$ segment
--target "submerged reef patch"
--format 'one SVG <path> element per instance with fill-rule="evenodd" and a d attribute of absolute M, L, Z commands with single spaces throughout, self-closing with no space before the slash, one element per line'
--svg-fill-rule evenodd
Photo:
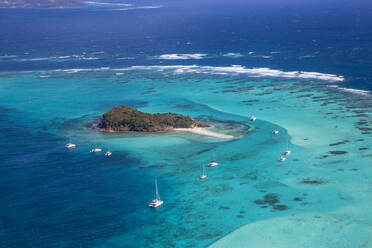
<path fill-rule="evenodd" d="M 323 155 L 316 158 L 320 159 L 323 159 L 328 157 L 328 155 Z"/>
<path fill-rule="evenodd" d="M 327 181 L 322 179 L 316 179 L 306 178 L 308 179 L 304 179 L 300 182 L 303 184 L 309 184 L 316 185 L 327 184 Z"/>
<path fill-rule="evenodd" d="M 264 195 L 263 199 L 258 199 L 253 202 L 258 205 L 264 205 L 260 207 L 262 208 L 266 208 L 269 206 L 271 206 L 273 210 L 283 211 L 288 209 L 289 207 L 285 205 L 281 204 L 277 204 L 280 203 L 280 198 L 278 194 L 269 193 L 269 194 Z"/>
<path fill-rule="evenodd" d="M 283 211 L 288 209 L 288 206 L 281 204 L 279 205 L 273 205 L 273 209 L 280 211 Z"/>
<path fill-rule="evenodd" d="M 330 151 L 327 153 L 331 154 L 336 155 L 344 155 L 348 153 L 347 151 Z"/>
<path fill-rule="evenodd" d="M 351 141 L 348 140 L 344 140 L 342 141 L 330 144 L 328 145 L 331 146 L 335 146 L 345 144 Z"/>

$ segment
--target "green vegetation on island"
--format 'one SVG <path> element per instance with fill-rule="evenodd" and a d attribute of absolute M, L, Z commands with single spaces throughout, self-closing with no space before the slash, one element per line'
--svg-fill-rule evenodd
<path fill-rule="evenodd" d="M 171 113 L 154 113 L 156 114 L 145 113 L 129 107 L 125 106 L 116 106 L 103 115 L 97 127 L 102 130 L 116 132 L 155 132 L 168 131 L 177 128 L 209 127 L 207 125 L 198 123 L 188 116 L 184 116 L 179 114 Z"/>
<path fill-rule="evenodd" d="M 72 8 L 85 6 L 84 2 L 79 0 L 0 0 L 0 8 Z"/>

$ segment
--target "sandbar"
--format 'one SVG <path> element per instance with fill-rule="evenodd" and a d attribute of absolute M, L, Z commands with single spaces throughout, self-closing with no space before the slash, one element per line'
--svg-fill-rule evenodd
<path fill-rule="evenodd" d="M 208 136 L 223 139 L 233 139 L 234 137 L 234 136 L 218 133 L 210 131 L 205 128 L 196 127 L 194 128 L 176 128 L 172 130 L 177 131 L 190 132 L 196 134 Z"/>

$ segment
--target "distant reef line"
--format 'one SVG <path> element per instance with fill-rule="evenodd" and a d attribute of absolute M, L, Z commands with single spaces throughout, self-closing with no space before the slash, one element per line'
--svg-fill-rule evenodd
<path fill-rule="evenodd" d="M 27 0 L 0 0 L 0 8 L 74 8 L 83 7 L 87 5 L 84 1 L 76 0 L 31 0 L 33 1 Z"/>

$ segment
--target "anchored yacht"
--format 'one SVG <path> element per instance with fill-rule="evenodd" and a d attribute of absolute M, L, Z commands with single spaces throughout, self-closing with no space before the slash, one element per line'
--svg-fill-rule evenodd
<path fill-rule="evenodd" d="M 65 146 L 65 148 L 69 149 L 74 148 L 77 146 L 75 144 L 71 143 L 71 139 L 69 137 L 69 144 L 68 142 Z"/>
<path fill-rule="evenodd" d="M 218 162 L 212 161 L 207 165 L 210 167 L 214 167 L 218 165 Z"/>
<path fill-rule="evenodd" d="M 157 180 L 155 180 L 156 194 L 156 198 L 153 200 L 152 201 L 149 205 L 149 207 L 154 208 L 156 208 L 162 205 L 163 203 L 163 201 L 161 201 L 160 196 L 158 192 Z"/>
<path fill-rule="evenodd" d="M 69 143 L 64 146 L 68 149 L 75 148 L 76 146 L 76 145 L 72 143 Z"/>
<path fill-rule="evenodd" d="M 101 152 L 103 150 L 99 148 L 95 148 L 90 151 L 96 153 L 98 152 Z"/>
<path fill-rule="evenodd" d="M 218 165 L 219 163 L 215 160 L 214 155 L 214 153 L 211 161 L 208 165 L 210 167 L 214 167 Z"/>
<path fill-rule="evenodd" d="M 281 154 L 283 155 L 287 156 L 285 155 L 290 155 L 291 154 L 291 150 L 289 150 L 288 145 L 288 140 L 287 138 L 287 143 L 286 150 Z"/>
<path fill-rule="evenodd" d="M 198 178 L 202 179 L 205 179 L 207 176 L 204 164 L 203 167 L 203 172 L 201 176 Z"/>
<path fill-rule="evenodd" d="M 108 147 L 107 153 L 106 151 L 105 156 L 111 156 L 112 154 L 112 153 Z"/>

